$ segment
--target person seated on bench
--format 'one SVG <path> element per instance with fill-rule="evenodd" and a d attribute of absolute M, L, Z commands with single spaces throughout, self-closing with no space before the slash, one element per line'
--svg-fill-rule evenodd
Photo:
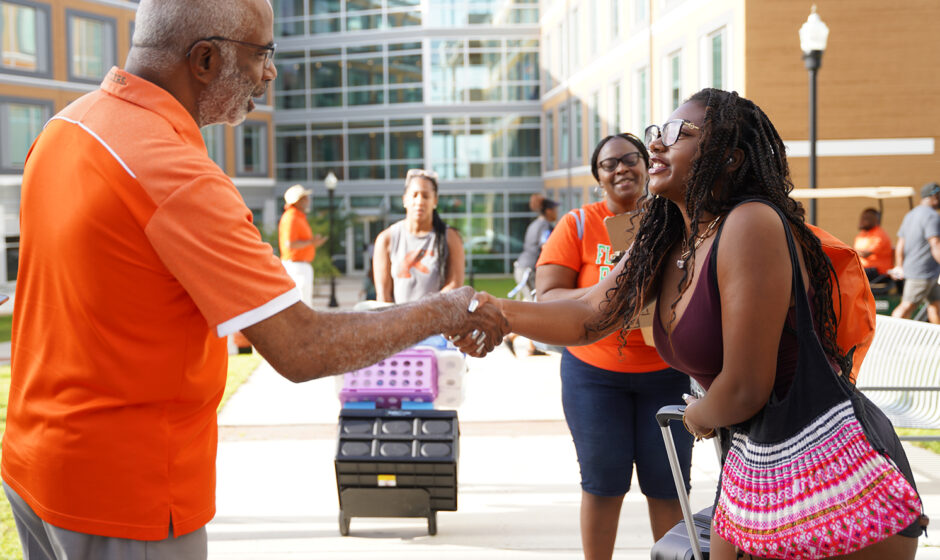
<path fill-rule="evenodd" d="M 858 254 L 869 280 L 873 281 L 878 277 L 886 275 L 888 269 L 892 267 L 894 254 L 890 238 L 881 226 L 881 216 L 879 211 L 873 208 L 866 208 L 861 213 L 858 226 L 859 232 L 854 239 L 854 248 Z"/>

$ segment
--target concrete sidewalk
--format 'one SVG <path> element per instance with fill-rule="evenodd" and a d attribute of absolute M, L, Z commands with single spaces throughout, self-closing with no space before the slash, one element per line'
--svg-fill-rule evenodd
<path fill-rule="evenodd" d="M 340 536 L 338 528 L 338 500 L 333 462 L 336 450 L 336 422 L 339 411 L 335 379 L 325 379 L 297 385 L 284 380 L 265 363 L 231 399 L 220 417 L 217 516 L 208 527 L 210 559 L 440 559 L 581 559 L 579 527 L 580 488 L 577 461 L 561 410 L 557 355 L 515 358 L 502 346 L 485 359 L 470 359 L 470 370 L 465 378 L 466 400 L 458 410 L 461 431 L 457 512 L 439 512 L 437 536 L 429 536 L 424 519 L 392 518 L 353 518 L 348 538 Z M 651 540 L 645 502 L 635 481 L 625 500 L 614 558 L 621 559 L 648 559 Z M 940 520 L 940 456 L 906 445 L 929 516 Z M 692 505 L 696 510 L 711 504 L 717 481 L 718 467 L 712 443 L 703 441 L 694 447 Z M 940 533 L 922 540 L 918 558 L 940 560 Z M 338 285 L 338 299 L 344 308 L 355 300 L 358 283 L 347 280 Z"/>

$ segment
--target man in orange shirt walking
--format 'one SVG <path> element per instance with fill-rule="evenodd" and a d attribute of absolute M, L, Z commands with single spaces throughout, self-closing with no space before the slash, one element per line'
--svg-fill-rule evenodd
<path fill-rule="evenodd" d="M 306 214 L 309 210 L 312 191 L 298 184 L 290 187 L 284 194 L 285 204 L 285 211 L 279 223 L 279 248 L 283 265 L 300 290 L 302 302 L 311 307 L 313 306 L 313 289 L 314 273 L 312 265 L 317 249 L 326 241 L 326 237 L 313 233 L 307 220 Z"/>
<path fill-rule="evenodd" d="M 216 409 L 224 391 L 227 365 L 226 336 L 240 330 L 275 370 L 291 381 L 300 382 L 364 367 L 439 332 L 461 336 L 461 345 L 479 356 L 499 344 L 508 327 L 493 305 L 471 312 L 474 290 L 463 288 L 377 313 L 325 313 L 303 305 L 293 281 L 253 225 L 251 213 L 229 177 L 209 159 L 199 128 L 214 123 L 239 124 L 275 77 L 272 8 L 268 0 L 141 0 L 125 69 L 112 68 L 98 89 L 76 100 L 51 119 L 30 150 L 23 173 L 20 260 L 13 323 L 10 393 L 2 452 L 2 477 L 26 557 L 33 559 L 204 559 L 207 555 L 206 524 L 215 514 Z"/>

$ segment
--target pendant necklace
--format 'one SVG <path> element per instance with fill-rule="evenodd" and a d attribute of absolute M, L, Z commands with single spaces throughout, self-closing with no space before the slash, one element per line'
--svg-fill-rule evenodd
<path fill-rule="evenodd" d="M 697 250 L 703 241 L 708 238 L 722 217 L 720 214 L 711 221 L 704 232 L 696 237 L 693 247 L 688 249 L 681 254 L 679 259 L 676 261 L 676 265 L 680 270 L 685 268 L 687 261 L 695 250 Z"/>

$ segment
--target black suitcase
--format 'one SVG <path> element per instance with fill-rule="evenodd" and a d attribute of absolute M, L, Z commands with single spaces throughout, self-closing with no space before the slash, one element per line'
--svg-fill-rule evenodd
<path fill-rule="evenodd" d="M 662 408 L 657 412 L 656 417 L 662 431 L 668 458 L 675 483 L 683 515 L 683 521 L 677 524 L 651 548 L 651 560 L 704 560 L 709 558 L 710 531 L 713 507 L 706 508 L 693 515 L 679 465 L 674 443 L 669 425 L 670 421 L 682 421 L 685 405 L 670 405 Z M 718 439 L 714 438 L 719 458 L 721 457 Z"/>

